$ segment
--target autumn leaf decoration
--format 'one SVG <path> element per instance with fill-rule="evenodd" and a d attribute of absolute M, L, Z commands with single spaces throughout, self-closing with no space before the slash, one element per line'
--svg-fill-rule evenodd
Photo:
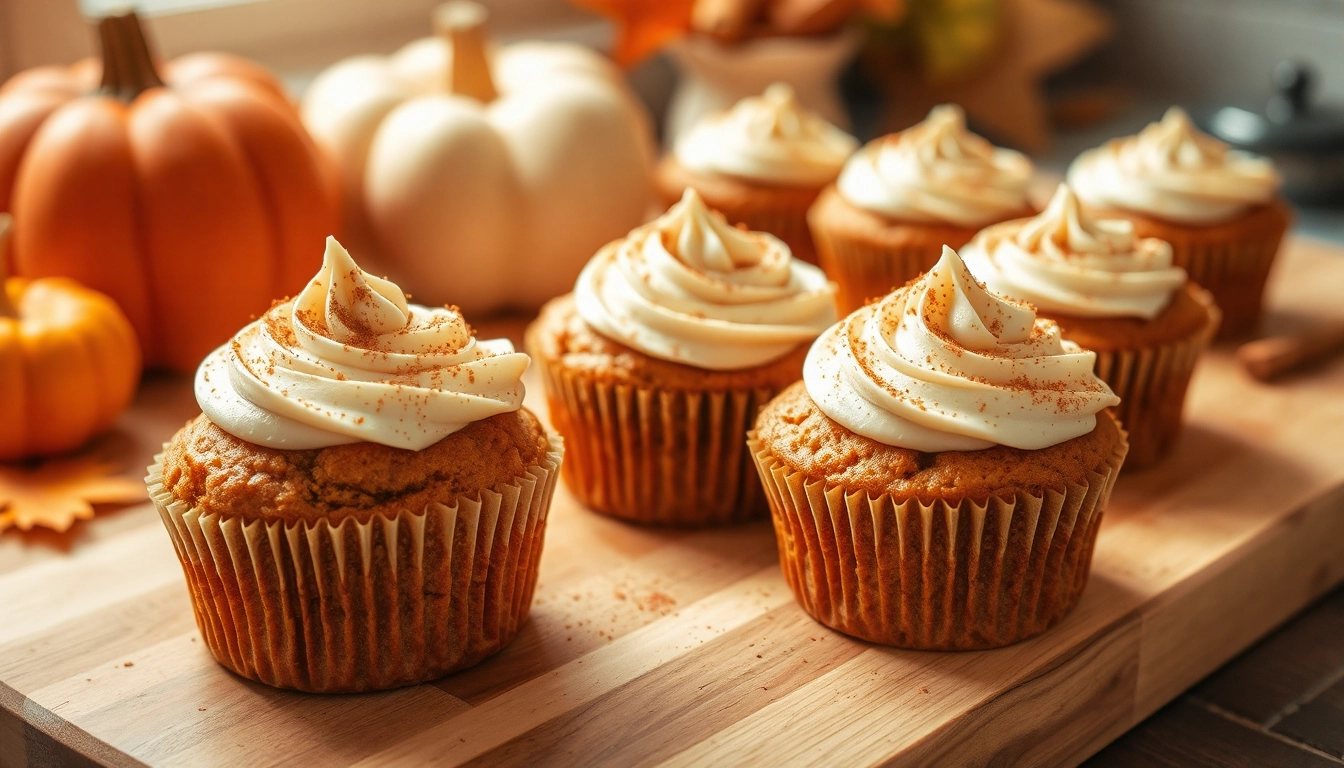
<path fill-rule="evenodd" d="M 575 5 L 610 18 L 616 26 L 616 39 L 612 55 L 616 63 L 624 67 L 630 67 L 652 54 L 673 40 L 687 33 L 690 29 L 693 0 L 572 0 Z"/>
<path fill-rule="evenodd" d="M 93 504 L 126 504 L 142 500 L 147 496 L 144 481 L 114 474 L 116 467 L 87 458 L 46 461 L 34 467 L 0 466 L 0 533 L 13 526 L 26 532 L 37 525 L 64 533 L 76 520 L 89 520 L 94 514 Z"/>
<path fill-rule="evenodd" d="M 725 45 L 756 37 L 821 35 L 834 32 L 858 14 L 893 23 L 904 13 L 906 0 L 570 0 L 577 6 L 609 18 L 616 28 L 612 57 L 620 66 L 631 67 L 689 32 L 706 35 Z"/>

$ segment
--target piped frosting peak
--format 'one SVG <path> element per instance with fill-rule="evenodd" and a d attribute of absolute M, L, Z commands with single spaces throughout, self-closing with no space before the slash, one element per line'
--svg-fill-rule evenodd
<path fill-rule="evenodd" d="M 1251 207 L 1272 200 L 1282 181 L 1268 159 L 1229 148 L 1226 144 L 1198 131 L 1186 113 L 1178 107 L 1171 107 L 1160 121 L 1149 125 L 1137 135 L 1112 140 L 1098 148 L 1082 153 L 1070 166 L 1067 180 L 1084 204 L 1097 209 L 1131 211 L 1182 224 L 1203 226 L 1231 220 Z"/>
<path fill-rule="evenodd" d="M 1061 183 L 1046 209 L 1033 218 L 1007 222 L 984 229 L 961 253 L 968 267 L 996 292 L 1029 302 L 1040 309 L 1075 316 L 1156 318 L 1187 278 L 1183 269 L 1173 266 L 1172 246 L 1160 239 L 1136 237 L 1131 221 L 1096 218 L 1085 212 L 1070 187 Z"/>
<path fill-rule="evenodd" d="M 397 285 L 362 271 L 335 238 L 328 238 L 322 267 L 295 300 L 279 303 L 206 358 L 196 373 L 195 392 L 199 405 L 212 422 L 240 439 L 274 448 L 307 449 L 357 442 L 373 442 L 419 451 L 476 420 L 519 409 L 524 393 L 521 376 L 530 361 L 507 340 L 478 341 L 456 308 L 430 308 L 409 304 Z"/>
<path fill-rule="evenodd" d="M 875 303 L 862 307 L 825 332 L 811 348 L 803 370 L 806 390 L 823 413 L 850 430 L 883 443 L 925 452 L 984 449 L 997 444 L 1037 450 L 1087 433 L 1095 427 L 1096 414 L 1119 400 L 1092 372 L 1096 356 L 1063 339 L 1055 322 L 1036 318 L 1031 306 L 1000 297 L 975 280 L 954 249 L 945 247 L 938 263 L 925 275 Z"/>
<path fill-rule="evenodd" d="M 784 356 L 834 322 L 833 286 L 818 268 L 792 258 L 787 245 L 771 235 L 732 227 L 719 212 L 711 211 L 693 189 L 688 189 L 681 200 L 661 217 L 602 249 L 581 272 L 574 291 L 580 317 L 602 335 L 656 358 L 712 370 L 744 369 L 765 364 Z"/>

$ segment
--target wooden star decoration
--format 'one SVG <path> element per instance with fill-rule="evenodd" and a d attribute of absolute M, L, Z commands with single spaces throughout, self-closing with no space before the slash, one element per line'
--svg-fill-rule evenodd
<path fill-rule="evenodd" d="M 1029 152 L 1037 152 L 1049 147 L 1051 135 L 1045 100 L 1040 87 L 1040 80 L 1077 59 L 1109 36 L 1111 25 L 1108 15 L 1084 0 L 1002 0 L 1002 28 L 994 51 L 971 71 L 948 81 L 931 80 L 915 72 L 888 72 L 883 79 L 889 104 L 884 121 L 889 129 L 898 130 L 920 122 L 934 105 L 951 102 L 961 105 L 970 120 L 993 138 Z"/>
<path fill-rule="evenodd" d="M 573 0 L 574 4 L 612 20 L 616 27 L 616 37 L 611 57 L 622 67 L 630 67 L 659 50 L 670 42 L 686 34 L 691 25 L 691 17 L 694 0 Z"/>
<path fill-rule="evenodd" d="M 12 527 L 27 531 L 38 525 L 63 533 L 76 521 L 91 519 L 94 514 L 93 504 L 125 504 L 143 500 L 147 494 L 143 481 L 115 474 L 115 467 L 87 458 L 48 461 L 34 467 L 0 466 L 0 532 Z"/>

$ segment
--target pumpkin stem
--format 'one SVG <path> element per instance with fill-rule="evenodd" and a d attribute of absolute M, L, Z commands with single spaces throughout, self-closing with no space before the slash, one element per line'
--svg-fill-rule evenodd
<path fill-rule="evenodd" d="M 466 0 L 456 0 L 439 5 L 433 14 L 435 33 L 448 42 L 451 50 L 447 76 L 447 88 L 450 93 L 465 96 L 484 103 L 492 102 L 498 95 L 491 76 L 485 48 L 486 39 L 484 29 L 488 13 L 484 5 Z"/>
<path fill-rule="evenodd" d="M 18 318 L 18 311 L 10 299 L 6 286 L 9 273 L 8 260 L 8 248 L 12 230 L 13 219 L 9 213 L 0 212 L 0 318 Z"/>
<path fill-rule="evenodd" d="M 164 85 L 154 66 L 152 56 L 139 19 L 132 10 L 121 15 L 104 18 L 97 23 L 102 52 L 103 73 L 99 91 L 105 95 L 113 96 L 127 102 L 133 101 L 143 91 Z"/>

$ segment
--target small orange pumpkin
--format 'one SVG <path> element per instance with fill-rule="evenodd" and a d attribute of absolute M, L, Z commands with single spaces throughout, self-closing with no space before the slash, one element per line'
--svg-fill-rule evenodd
<path fill-rule="evenodd" d="M 141 357 L 133 329 L 122 311 L 107 297 L 65 278 L 3 279 L 9 216 L 0 212 L 0 462 L 56 454 L 76 448 L 112 424 L 134 395 L 141 368 Z"/>
<path fill-rule="evenodd" d="M 16 219 L 15 273 L 29 277 L 66 276 L 113 298 L 131 319 L 148 363 L 186 371 L 276 298 L 299 291 L 319 265 L 325 237 L 337 229 L 339 210 L 338 177 L 307 134 L 278 82 L 258 65 L 224 54 L 192 54 L 156 67 L 134 13 L 99 22 L 103 61 L 86 60 L 67 68 L 43 67 L 18 74 L 0 89 L 0 211 L 10 210 Z"/>

